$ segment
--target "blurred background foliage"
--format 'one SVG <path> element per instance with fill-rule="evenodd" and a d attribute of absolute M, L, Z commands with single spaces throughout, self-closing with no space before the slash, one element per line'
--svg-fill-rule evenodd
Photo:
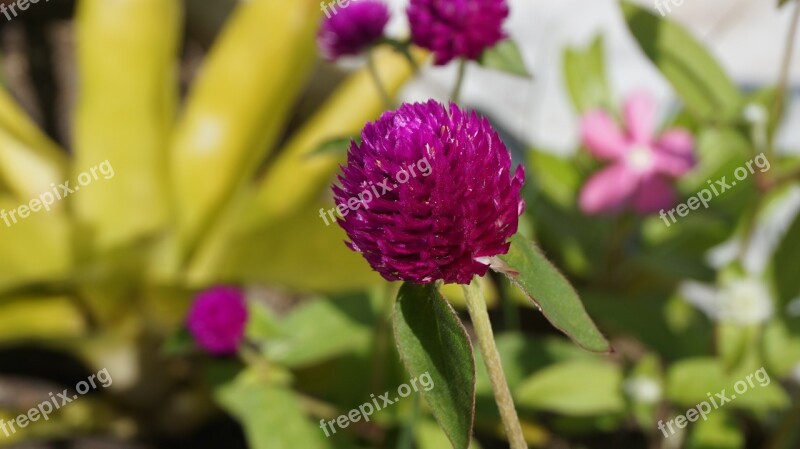
<path fill-rule="evenodd" d="M 321 222 L 317 210 L 331 206 L 329 187 L 344 153 L 317 149 L 356 134 L 385 109 L 365 67 L 347 70 L 319 61 L 314 39 L 321 15 L 317 0 L 185 0 L 56 0 L 36 5 L 2 27 L 6 73 L 0 96 L 0 208 L 10 210 L 107 159 L 116 175 L 0 231 L 0 417 L 7 420 L 104 367 L 115 383 L 0 441 L 7 447 L 212 448 L 445 448 L 448 441 L 421 402 L 410 398 L 377 413 L 374 419 L 325 438 L 316 422 L 337 416 L 406 381 L 387 323 L 396 286 L 387 286 L 360 257 L 343 246 L 344 232 Z M 522 232 L 533 237 L 577 287 L 590 313 L 617 350 L 610 357 L 585 352 L 558 334 L 529 302 L 500 278 L 488 277 L 483 282 L 505 368 L 530 446 L 546 448 L 799 448 L 800 407 L 800 216 L 797 153 L 776 152 L 773 136 L 781 125 L 781 85 L 743 92 L 693 37 L 677 24 L 625 2 L 619 8 L 642 52 L 667 79 L 683 103 L 666 124 L 687 127 L 696 137 L 699 166 L 678 185 L 685 198 L 764 151 L 773 167 L 668 228 L 655 216 L 586 217 L 575 204 L 579 189 L 596 164 L 580 151 L 568 159 L 506 139 L 528 174 Z M 211 358 L 198 352 L 186 338 L 182 322 L 194 292 L 219 282 L 247 286 L 249 305 L 248 344 L 239 358 Z M 726 301 L 725 277 L 752 277 L 767 286 L 773 311 L 767 320 L 743 325 L 710 318 L 683 296 L 687 280 L 713 285 Z M 619 95 L 609 89 L 602 36 L 587 46 L 563 49 L 563 76 L 577 115 L 597 107 L 615 109 Z M 665 441 L 656 426 L 764 366 L 773 380 Z M 479 362 L 475 447 L 500 448 L 506 445 L 483 365 Z M 382 47 L 375 54 L 380 77 L 391 96 L 415 75 L 403 55 Z M 442 293 L 463 314 L 464 300 L 459 289 L 446 285 Z M 765 121 L 747 119 L 752 110 L 764 112 Z M 732 246 L 732 256 L 708 257 Z M 421 65 L 428 55 L 413 50 Z"/>

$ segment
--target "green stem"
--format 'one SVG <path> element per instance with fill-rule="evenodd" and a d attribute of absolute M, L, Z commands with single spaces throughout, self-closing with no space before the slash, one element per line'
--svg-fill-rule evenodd
<path fill-rule="evenodd" d="M 483 357 L 485 366 L 490 379 L 494 395 L 511 449 L 527 449 L 527 444 L 524 438 L 520 424 L 500 360 L 486 306 L 481 290 L 476 278 L 468 285 L 462 285 L 465 295 L 468 309 Z"/>
<path fill-rule="evenodd" d="M 455 86 L 451 95 L 451 101 L 454 103 L 458 103 L 460 99 L 460 96 L 464 81 L 466 72 L 467 60 L 462 58 L 459 63 L 458 69 L 458 73 Z"/>
<path fill-rule="evenodd" d="M 377 89 L 386 109 L 389 110 L 393 108 L 391 98 L 381 81 L 376 65 L 374 60 L 373 51 L 369 51 L 367 54 L 367 63 L 368 69 L 375 83 Z"/>

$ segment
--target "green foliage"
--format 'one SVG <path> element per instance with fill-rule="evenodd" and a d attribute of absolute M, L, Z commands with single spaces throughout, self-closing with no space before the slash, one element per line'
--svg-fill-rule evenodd
<path fill-rule="evenodd" d="M 625 406 L 621 391 L 622 374 L 619 367 L 606 361 L 596 360 L 576 360 L 551 365 L 525 380 L 515 391 L 519 406 L 561 413 L 572 416 L 581 416 L 620 413 Z M 591 383 L 585 380 L 591 378 Z"/>
<path fill-rule="evenodd" d="M 233 382 L 218 388 L 215 394 L 218 401 L 226 411 L 236 418 L 243 424 L 248 441 L 253 449 L 290 449 L 301 448 L 316 449 L 331 448 L 330 443 L 325 439 L 323 431 L 307 420 L 301 408 L 300 402 L 293 391 L 284 387 L 268 385 L 253 372 L 243 372 Z"/>
<path fill-rule="evenodd" d="M 455 449 L 465 449 L 469 446 L 473 423 L 475 402 L 475 365 L 470 340 L 462 324 L 452 308 L 441 296 L 433 284 L 422 286 L 406 283 L 400 289 L 393 317 L 395 338 L 399 352 L 410 375 L 416 378 L 428 372 L 435 386 L 429 391 L 419 390 Z"/>
<path fill-rule="evenodd" d="M 612 101 L 606 75 L 604 52 L 604 42 L 601 36 L 597 36 L 591 44 L 585 49 L 577 49 L 569 48 L 565 50 L 563 57 L 563 70 L 568 92 L 576 111 L 582 113 L 599 108 L 612 109 Z"/>
<path fill-rule="evenodd" d="M 183 3 L 175 0 L 80 0 L 75 23 L 78 85 L 70 154 L 45 136 L 5 89 L 0 90 L 0 209 L 11 210 L 107 159 L 116 176 L 54 205 L 53 209 L 0 229 L 0 343 L 12 352 L 29 346 L 67 354 L 93 370 L 108 366 L 119 389 L 89 400 L 16 440 L 62 439 L 85 433 L 119 434 L 133 418 L 137 425 L 168 421 L 169 433 L 187 433 L 219 412 L 210 401 L 240 423 L 250 448 L 391 448 L 412 442 L 422 449 L 479 447 L 475 439 L 505 439 L 482 354 L 473 352 L 469 331 L 443 295 L 460 311 L 465 299 L 459 285 L 402 285 L 396 302 L 382 291 L 386 283 L 343 243 L 347 235 L 318 214 L 333 208 L 329 187 L 352 139 L 386 108 L 365 68 L 319 90 L 314 39 L 320 16 L 318 1 L 239 1 L 181 103 L 175 63 L 181 50 Z M 800 159 L 774 148 L 783 115 L 775 85 L 743 94 L 704 46 L 681 26 L 625 1 L 620 8 L 634 41 L 681 98 L 679 109 L 665 122 L 693 132 L 697 166 L 676 183 L 681 202 L 764 152 L 773 168 L 756 174 L 668 228 L 657 216 L 586 216 L 576 204 L 582 186 L 599 165 L 583 151 L 564 157 L 536 149 L 521 157 L 527 173 L 526 210 L 508 253 L 494 261 L 510 281 L 491 275 L 478 280 L 489 307 L 505 376 L 516 401 L 526 441 L 535 447 L 587 445 L 592 437 L 610 441 L 636 433 L 637 441 L 660 436 L 655 426 L 663 411 L 683 412 L 763 368 L 772 381 L 754 386 L 705 420 L 692 423 L 680 437 L 690 449 L 734 449 L 748 443 L 789 449 L 800 441 L 789 429 L 796 420 L 796 387 L 787 388 L 800 363 L 800 268 L 800 215 L 775 217 L 787 195 L 797 190 Z M 240 355 L 210 358 L 197 347 L 185 325 L 186 308 L 197 290 L 219 283 L 265 287 L 270 293 L 248 295 L 250 317 Z M 774 312 L 763 321 L 741 325 L 709 317 L 681 294 L 684 281 L 718 282 L 723 276 L 746 274 L 745 256 L 755 242 L 769 242 L 766 270 L 747 274 L 767 284 Z M 585 46 L 563 50 L 562 69 L 567 93 L 578 115 L 598 107 L 618 113 L 608 78 L 605 43 L 600 35 Z M 421 408 L 410 398 L 379 412 L 363 427 L 354 425 L 326 439 L 318 424 L 426 372 L 434 383 Z M 388 93 L 394 97 L 415 72 L 408 57 L 421 64 L 427 55 L 406 41 L 387 41 L 373 50 L 377 69 Z M 482 54 L 481 66 L 523 78 L 532 78 L 515 41 L 506 40 Z M 4 403 L 0 416 L 7 421 L 21 411 Z M 718 256 L 728 248 L 724 262 L 709 263 L 711 251 Z M 766 112 L 765 121 L 753 120 L 753 112 Z M 87 429 L 86 416 L 100 417 Z M 570 339 L 550 330 L 545 319 Z"/>
<path fill-rule="evenodd" d="M 525 292 L 554 326 L 569 336 L 576 343 L 589 350 L 597 352 L 611 352 L 611 346 L 588 316 L 576 292 L 565 278 L 541 253 L 535 245 L 519 235 L 512 237 L 512 244 L 508 254 L 499 257 L 508 267 L 506 273 L 511 281 Z"/>
<path fill-rule="evenodd" d="M 647 9 L 628 2 L 622 2 L 622 10 L 631 32 L 645 54 L 666 78 L 685 103 L 687 108 L 700 119 L 714 122 L 731 120 L 736 117 L 742 104 L 742 98 L 738 89 L 711 55 L 689 33 L 676 23 L 659 17 Z"/>
<path fill-rule="evenodd" d="M 482 66 L 521 77 L 526 78 L 533 78 L 526 67 L 521 53 L 516 43 L 512 39 L 507 39 L 502 41 L 493 47 L 484 51 L 479 61 Z"/>

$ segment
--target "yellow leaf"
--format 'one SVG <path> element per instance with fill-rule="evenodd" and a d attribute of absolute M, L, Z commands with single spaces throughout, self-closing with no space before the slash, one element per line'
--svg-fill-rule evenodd
<path fill-rule="evenodd" d="M 181 35 L 181 3 L 177 0 L 84 0 L 79 3 L 76 20 L 79 92 L 75 116 L 75 154 L 71 185 L 76 185 L 78 175 L 107 161 L 104 175 L 93 177 L 93 184 L 74 195 L 74 209 L 78 219 L 93 233 L 95 248 L 107 249 L 161 229 L 168 221 L 168 200 L 166 176 L 167 150 L 177 102 L 176 56 Z"/>
<path fill-rule="evenodd" d="M 313 64 L 315 52 L 314 38 L 320 12 L 317 0 L 252 0 L 240 4 L 208 57 L 197 82 L 189 97 L 187 109 L 179 125 L 171 150 L 171 171 L 182 253 L 188 252 L 211 225 L 216 213 L 224 207 L 234 192 L 251 177 L 259 162 L 272 148 L 285 127 L 291 107 L 304 86 Z"/>

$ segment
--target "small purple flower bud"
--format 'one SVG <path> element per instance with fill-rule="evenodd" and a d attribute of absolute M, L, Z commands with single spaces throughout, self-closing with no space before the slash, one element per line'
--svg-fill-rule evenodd
<path fill-rule="evenodd" d="M 235 353 L 244 337 L 244 331 L 248 318 L 248 314 L 243 292 L 236 288 L 224 286 L 216 286 L 199 293 L 189 312 L 187 320 L 187 327 L 198 345 L 207 352 L 216 355 L 225 355 Z"/>
<path fill-rule="evenodd" d="M 328 13 L 333 14 L 324 19 L 318 34 L 318 45 L 323 56 L 330 61 L 335 60 L 342 56 L 347 56 L 357 55 L 370 46 L 374 44 L 383 37 L 384 29 L 390 18 L 390 13 L 388 7 L 380 1 L 372 0 L 361 0 L 357 2 L 352 2 L 346 7 L 337 9 Z"/>
<path fill-rule="evenodd" d="M 484 51 L 506 38 L 502 26 L 510 11 L 505 0 L 411 0 L 407 13 L 410 24 L 412 39 L 416 45 L 430 50 L 435 54 L 435 65 L 444 65 L 456 58 L 464 58 L 476 61 Z"/>
<path fill-rule="evenodd" d="M 488 258 L 508 252 L 508 240 L 517 230 L 518 219 L 524 208 L 520 193 L 525 174 L 521 166 L 512 174 L 510 155 L 502 141 L 486 119 L 463 111 L 452 102 L 448 108 L 433 100 L 426 103 L 404 104 L 397 110 L 384 113 L 376 122 L 368 123 L 362 132 L 362 143 L 351 142 L 347 163 L 333 188 L 336 203 L 343 216 L 338 222 L 349 237 L 348 247 L 362 254 L 370 265 L 386 279 L 426 283 L 438 280 L 467 284 L 474 275 L 484 276 L 489 267 Z"/>

